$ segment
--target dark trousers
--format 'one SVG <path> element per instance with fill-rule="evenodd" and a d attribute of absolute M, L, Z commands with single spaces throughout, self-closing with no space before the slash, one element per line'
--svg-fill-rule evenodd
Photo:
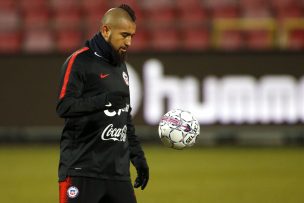
<path fill-rule="evenodd" d="M 130 181 L 123 181 L 107 180 L 85 177 L 68 177 L 65 181 L 59 182 L 59 195 L 60 203 L 136 203 L 136 199 L 133 187 Z"/>

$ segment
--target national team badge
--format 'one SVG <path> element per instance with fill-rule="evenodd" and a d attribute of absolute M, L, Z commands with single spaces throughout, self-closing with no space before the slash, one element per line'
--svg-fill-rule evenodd
<path fill-rule="evenodd" d="M 67 193 L 68 197 L 74 199 L 72 198 L 76 198 L 78 196 L 79 192 L 78 188 L 74 186 L 72 186 L 68 188 Z"/>
<path fill-rule="evenodd" d="M 128 87 L 129 85 L 129 80 L 128 75 L 124 72 L 123 71 L 122 75 L 125 82 Z"/>

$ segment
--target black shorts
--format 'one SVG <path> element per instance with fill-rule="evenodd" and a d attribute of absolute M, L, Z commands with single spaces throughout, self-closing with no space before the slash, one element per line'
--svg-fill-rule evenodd
<path fill-rule="evenodd" d="M 123 181 L 107 180 L 85 177 L 68 177 L 65 181 L 59 182 L 59 195 L 60 203 L 136 203 L 136 199 L 133 187 L 130 181 Z"/>

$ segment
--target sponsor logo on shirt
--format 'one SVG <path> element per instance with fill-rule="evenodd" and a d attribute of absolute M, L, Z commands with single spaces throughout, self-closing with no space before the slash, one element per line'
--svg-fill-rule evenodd
<path fill-rule="evenodd" d="M 101 139 L 106 141 L 110 140 L 117 141 L 125 142 L 126 141 L 127 127 L 125 124 L 122 128 L 114 128 L 114 126 L 113 124 L 109 124 L 103 131 L 101 135 Z"/>
<path fill-rule="evenodd" d="M 105 74 L 101 73 L 100 76 L 101 79 L 103 79 L 109 76 L 111 74 Z"/>
<path fill-rule="evenodd" d="M 101 58 L 103 57 L 96 52 L 94 52 L 95 55 Z"/>
<path fill-rule="evenodd" d="M 130 106 L 128 103 L 125 108 L 120 109 L 116 110 L 112 110 L 110 109 L 104 110 L 104 112 L 108 117 L 112 117 L 117 115 L 120 116 L 122 112 L 128 112 L 130 107 Z M 110 102 L 106 105 L 104 106 L 108 107 L 111 107 L 112 105 Z"/>
<path fill-rule="evenodd" d="M 129 86 L 129 79 L 128 75 L 124 72 L 123 71 L 122 76 L 127 86 Z"/>

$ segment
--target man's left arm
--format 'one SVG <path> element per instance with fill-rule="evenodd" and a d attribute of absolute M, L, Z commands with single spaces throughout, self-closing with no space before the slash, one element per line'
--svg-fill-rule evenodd
<path fill-rule="evenodd" d="M 135 180 L 134 187 L 136 188 L 141 187 L 142 191 L 145 188 L 148 182 L 149 178 L 149 168 L 143 151 L 137 136 L 136 136 L 135 132 L 135 128 L 133 124 L 132 117 L 130 113 L 131 111 L 131 107 L 128 113 L 127 132 L 128 141 L 129 143 L 130 159 L 137 171 L 137 177 Z"/>

